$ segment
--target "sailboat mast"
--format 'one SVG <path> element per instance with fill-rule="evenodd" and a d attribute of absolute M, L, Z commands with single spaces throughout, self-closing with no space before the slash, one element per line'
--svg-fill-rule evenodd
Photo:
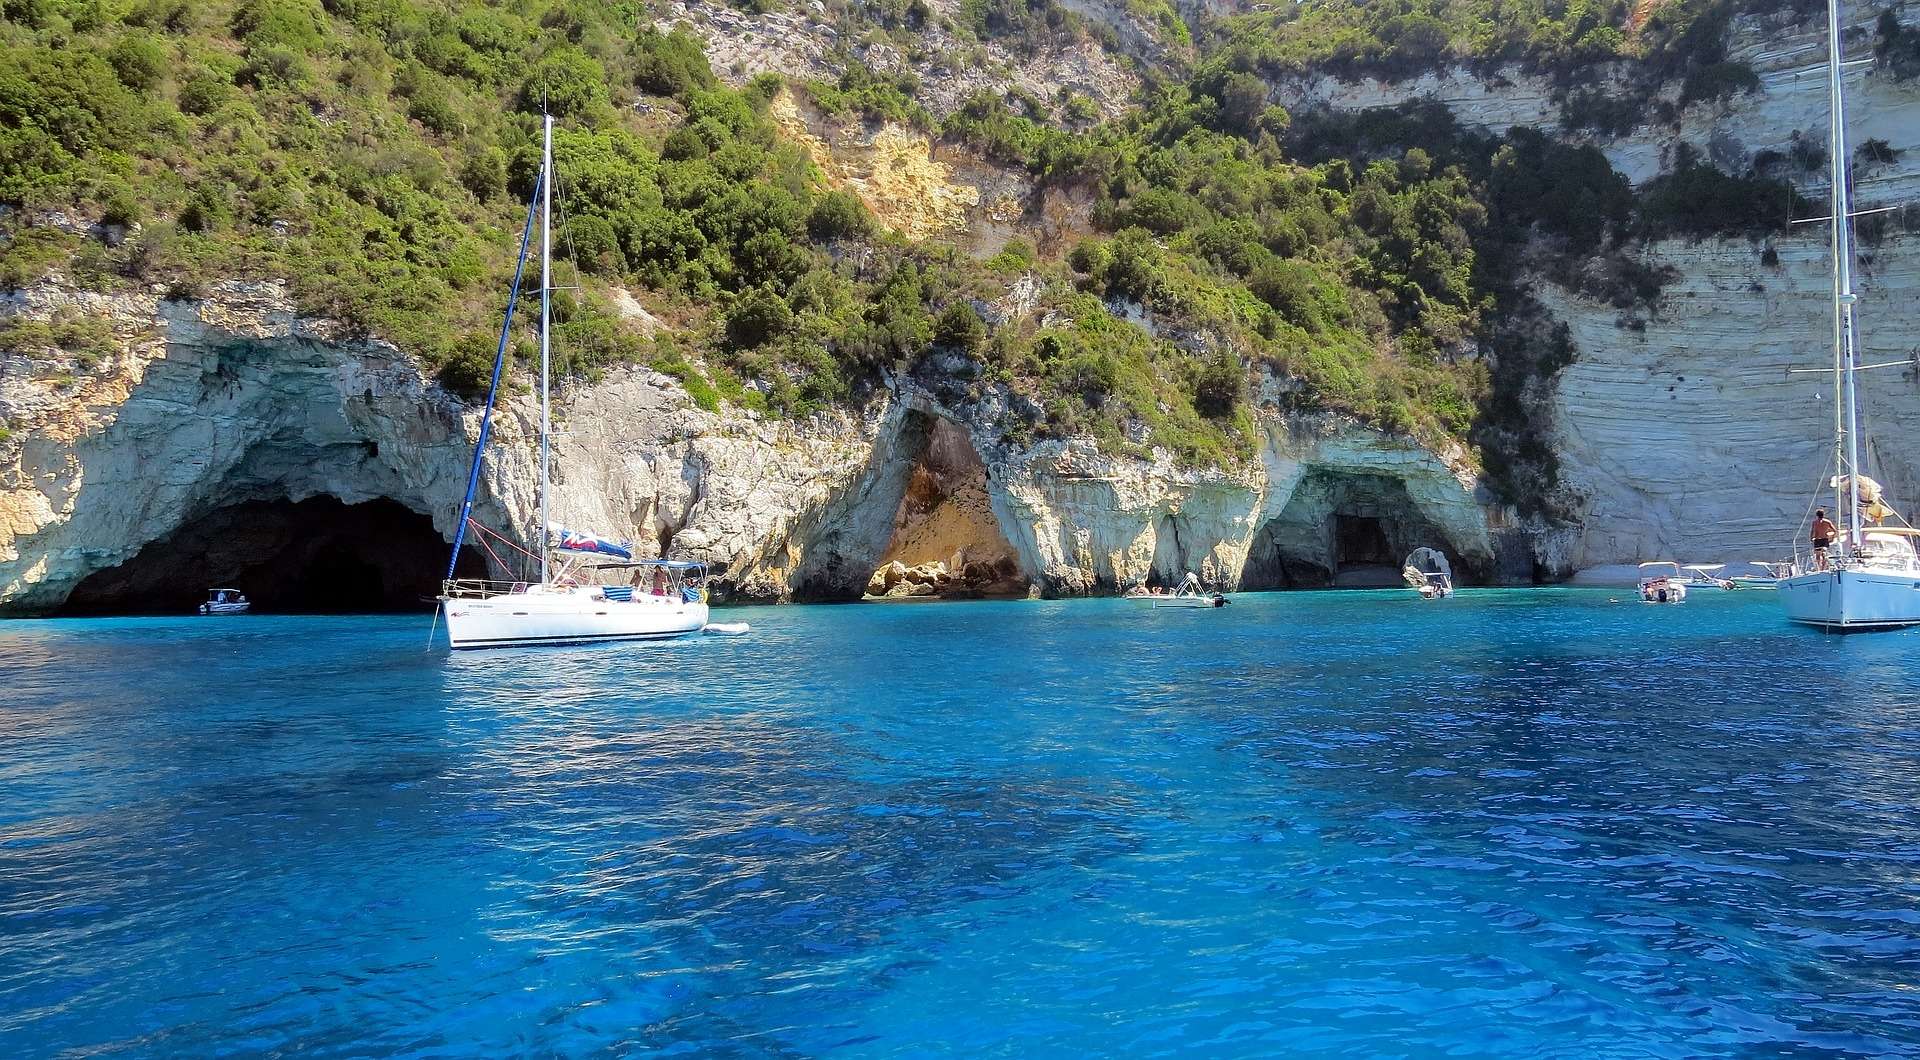
<path fill-rule="evenodd" d="M 542 174 L 541 313 L 539 344 L 540 368 L 540 457 L 541 469 L 539 495 L 540 580 L 544 584 L 548 581 L 549 544 L 550 414 L 549 410 L 550 276 L 552 178 L 552 136 L 553 120 L 551 115 L 543 115 L 544 128 Z"/>
<path fill-rule="evenodd" d="M 1853 311 L 1856 298 L 1852 289 L 1851 268 L 1849 158 L 1846 134 L 1842 66 L 1840 0 L 1828 0 L 1829 45 L 1830 143 L 1833 221 L 1832 236 L 1833 274 L 1833 308 L 1838 385 L 1835 397 L 1845 424 L 1835 423 L 1845 442 L 1844 460 L 1838 469 L 1846 476 L 1847 494 L 1843 502 L 1846 515 L 1845 553 L 1851 554 L 1860 544 L 1858 417 L 1856 385 L 1856 356 Z"/>

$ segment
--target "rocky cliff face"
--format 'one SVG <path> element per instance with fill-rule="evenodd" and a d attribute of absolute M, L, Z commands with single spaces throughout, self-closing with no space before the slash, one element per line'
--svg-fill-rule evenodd
<path fill-rule="evenodd" d="M 1539 549 L 1548 568 L 1580 568 L 1670 557 L 1683 562 L 1781 558 L 1788 553 L 1832 464 L 1832 376 L 1792 371 L 1831 365 L 1830 265 L 1826 225 L 1808 223 L 1782 239 L 1663 240 L 1640 253 L 1649 265 L 1671 268 L 1673 277 L 1651 318 L 1636 319 L 1540 280 L 1534 290 L 1573 335 L 1577 361 L 1557 377 L 1551 404 L 1554 444 L 1575 518 L 1566 531 L 1543 536 Z M 1683 108 L 1676 122 L 1644 125 L 1621 137 L 1588 138 L 1636 185 L 1668 169 L 1683 142 L 1728 171 L 1746 170 L 1765 151 L 1789 156 L 1797 140 L 1824 151 L 1828 138 L 1824 22 L 1742 16 L 1735 21 L 1728 58 L 1750 64 L 1762 81 L 1759 91 Z M 1920 238 L 1897 232 L 1863 246 L 1858 276 L 1863 363 L 1904 362 L 1861 375 L 1874 472 L 1905 505 L 1920 503 L 1920 483 L 1908 440 L 1920 419 L 1920 370 L 1910 336 L 1920 329 Z M 1280 88 L 1287 105 L 1359 110 L 1427 98 L 1444 104 L 1465 124 L 1500 132 L 1517 125 L 1560 130 L 1556 87 L 1546 78 L 1514 67 L 1490 74 L 1457 67 L 1399 83 L 1306 78 Z M 1889 162 L 1859 161 L 1856 171 L 1856 209 L 1911 204 L 1920 188 L 1920 87 L 1865 63 L 1848 71 L 1849 136 L 1855 148 L 1870 138 L 1883 140 L 1898 154 Z M 1850 56 L 1870 59 L 1876 7 L 1850 11 L 1845 36 Z M 1826 170 L 1780 165 L 1799 190 L 1813 200 L 1829 194 Z"/>
<path fill-rule="evenodd" d="M 1442 548 L 1463 580 L 1513 582 L 1635 560 L 1773 558 L 1784 550 L 1828 467 L 1833 409 L 1827 376 L 1829 332 L 1824 234 L 1810 225 L 1786 239 L 1657 243 L 1643 255 L 1674 275 L 1653 314 L 1630 317 L 1540 280 L 1535 293 L 1574 338 L 1576 362 L 1557 376 L 1548 408 L 1570 522 L 1520 525 L 1481 489 L 1465 453 L 1439 453 L 1339 418 L 1279 414 L 1274 393 L 1260 402 L 1257 457 L 1235 468 L 1193 470 L 1166 457 L 1105 454 L 1086 441 L 1014 442 L 998 432 L 1004 394 L 957 406 L 912 378 L 892 380 L 861 409 L 788 422 L 700 410 L 671 379 L 635 366 L 565 390 L 558 404 L 552 521 L 633 539 L 642 553 L 697 557 L 725 566 L 719 588 L 739 599 L 857 599 L 883 562 L 931 563 L 934 552 L 992 557 L 998 574 L 1049 595 L 1109 592 L 1194 571 L 1213 586 L 1254 588 L 1368 582 L 1420 545 Z M 42 350 L 0 348 L 0 611 L 53 611 L 92 577 L 95 597 L 117 586 L 202 573 L 152 569 L 285 509 L 315 499 L 413 514 L 417 532 L 450 539 L 479 417 L 430 382 L 401 350 L 298 315 L 273 284 L 218 283 L 201 302 L 82 291 L 56 281 L 9 295 L 0 315 L 43 321 L 75 316 L 108 323 L 107 355 L 83 364 Z M 926 143 L 898 130 L 838 130 L 788 99 L 789 125 L 836 183 L 863 193 L 895 227 L 988 253 L 1017 225 L 1028 235 L 1084 228 L 1086 202 L 1029 203 L 1025 179 L 964 158 L 920 157 Z M 1820 27 L 1747 18 L 1737 22 L 1731 57 L 1753 64 L 1762 88 L 1596 144 L 1635 183 L 1657 176 L 1686 142 L 1729 170 L 1826 135 Z M 1920 368 L 1907 336 L 1920 326 L 1915 236 L 1896 233 L 1864 249 L 1860 281 L 1867 362 L 1900 362 L 1864 376 L 1875 470 L 1898 499 L 1920 498 L 1920 470 L 1901 441 L 1920 425 Z M 1559 127 L 1555 86 L 1518 68 L 1490 74 L 1460 68 L 1395 83 L 1307 78 L 1278 88 L 1283 104 L 1358 109 L 1432 97 L 1470 125 Z M 1113 54 L 1084 43 L 1034 56 L 988 55 L 1006 70 L 941 71 L 939 49 L 912 58 L 862 43 L 864 62 L 915 66 L 936 114 L 953 109 L 975 81 L 1011 72 L 1047 100 L 1067 86 L 1112 113 L 1133 82 Z M 683 3 L 662 18 L 695 26 L 727 74 L 828 72 L 822 22 Z M 1919 172 L 1920 86 L 1862 66 L 1852 73 L 1855 139 L 1883 138 L 1899 156 L 1860 168 L 1861 207 L 1907 202 Z M 534 409 L 522 393 L 503 402 L 475 515 L 522 542 L 536 528 Z M 1033 309 L 1019 283 L 988 314 L 997 324 Z M 1149 59 L 1153 34 L 1115 24 L 1114 38 Z M 1848 47 L 1864 56 L 1871 18 L 1856 13 Z M 1820 171 L 1794 175 L 1806 195 L 1825 195 Z M 285 547 L 278 523 L 247 538 Z M 970 469 L 961 487 L 942 478 L 962 463 Z M 946 205 L 896 219 L 886 210 Z"/>
<path fill-rule="evenodd" d="M 1652 259 L 1677 270 L 1660 315 L 1641 329 L 1620 327 L 1617 313 L 1550 289 L 1544 292 L 1554 313 L 1569 323 L 1581 355 L 1560 377 L 1554 412 L 1563 471 L 1581 513 L 1571 552 L 1575 566 L 1588 566 L 1670 556 L 1683 562 L 1778 558 L 1785 554 L 1831 468 L 1834 409 L 1830 369 L 1829 254 L 1818 238 L 1777 243 L 1778 265 L 1763 264 L 1763 248 L 1742 242 L 1662 243 L 1652 249 Z M 1859 375 L 1875 475 L 1906 503 L 1920 496 L 1920 469 L 1909 441 L 1920 428 L 1920 381 L 1912 338 L 1920 319 L 1912 294 L 1920 288 L 1920 239 L 1901 235 L 1876 248 L 1862 278 L 1862 363 L 1895 363 Z"/>
<path fill-rule="evenodd" d="M 1341 568 L 1340 519 L 1381 519 L 1379 494 L 1418 517 L 1392 516 L 1391 548 L 1436 545 L 1483 578 L 1516 573 L 1499 565 L 1500 513 L 1477 500 L 1472 476 L 1413 443 L 1341 421 L 1289 419 L 1265 412 L 1261 460 L 1234 473 L 1103 454 L 1081 442 L 1016 445 L 995 433 L 997 405 L 949 407 L 911 381 L 896 381 L 859 415 L 823 415 L 798 423 L 701 412 L 669 378 L 637 368 L 568 390 L 558 406 L 552 521 L 631 538 L 642 553 L 704 558 L 725 565 L 720 588 L 738 599 L 857 599 L 899 535 L 915 472 L 959 459 L 940 446 L 970 445 L 984 472 L 986 509 L 960 524 L 979 531 L 981 548 L 1011 550 L 1018 577 L 1047 595 L 1104 592 L 1193 570 L 1217 586 L 1263 583 L 1327 584 Z M 135 562 L 150 548 L 251 503 L 333 498 L 350 505 L 383 498 L 418 514 L 442 539 L 451 538 L 478 416 L 420 377 L 417 367 L 393 348 L 296 315 L 275 285 L 226 283 L 200 303 L 163 302 L 155 295 L 101 296 L 50 285 L 17 293 L 9 310 L 31 320 L 79 312 L 113 323 L 115 353 L 90 368 L 15 351 L 0 362 L 0 413 L 13 428 L 0 447 L 0 608 L 16 613 L 55 610 L 88 577 Z M 501 407 L 475 517 L 523 541 L 536 525 L 534 408 L 523 394 Z"/>

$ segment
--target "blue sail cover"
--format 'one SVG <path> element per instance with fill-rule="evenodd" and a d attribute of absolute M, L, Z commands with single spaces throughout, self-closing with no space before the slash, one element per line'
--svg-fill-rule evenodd
<path fill-rule="evenodd" d="M 627 542 L 615 542 L 591 533 L 558 528 L 553 531 L 557 549 L 571 552 L 604 555 L 622 559 L 632 559 L 632 545 Z"/>

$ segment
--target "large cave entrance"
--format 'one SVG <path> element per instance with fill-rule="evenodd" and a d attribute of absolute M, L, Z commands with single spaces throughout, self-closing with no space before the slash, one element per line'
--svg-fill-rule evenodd
<path fill-rule="evenodd" d="M 237 588 L 262 612 L 363 612 L 420 610 L 429 606 L 444 574 L 449 546 L 426 517 L 388 498 L 353 505 L 323 495 L 301 501 L 250 501 L 220 508 L 187 523 L 118 566 L 92 574 L 77 586 L 60 612 L 66 614 L 192 613 L 211 587 Z M 487 577 L 485 559 L 469 545 L 456 572 L 461 577 Z"/>
<path fill-rule="evenodd" d="M 893 516 L 891 536 L 866 587 L 866 597 L 883 599 L 1012 597 L 1027 595 L 1030 583 L 1021 570 L 1016 551 L 1005 535 L 991 507 L 988 471 L 965 431 L 946 419 L 910 412 L 921 421 L 907 427 L 923 435 Z"/>
<path fill-rule="evenodd" d="M 1257 530 L 1242 577 L 1242 589 L 1309 588 L 1376 588 L 1401 586 L 1401 560 L 1417 547 L 1431 547 L 1448 555 L 1457 571 L 1463 568 L 1444 534 L 1418 511 L 1402 480 L 1391 476 L 1320 469 L 1309 472 L 1297 486 L 1284 509 Z"/>

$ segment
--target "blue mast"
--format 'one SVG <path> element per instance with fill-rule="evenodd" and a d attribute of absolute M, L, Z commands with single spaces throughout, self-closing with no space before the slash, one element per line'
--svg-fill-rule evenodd
<path fill-rule="evenodd" d="M 521 282 L 530 247 L 531 233 L 546 179 L 546 171 L 543 167 L 531 197 L 513 282 L 496 352 L 479 435 L 471 462 L 467 486 L 445 577 L 452 581 L 468 523 L 480 477 L 484 452 L 490 437 L 491 419 Z"/>

